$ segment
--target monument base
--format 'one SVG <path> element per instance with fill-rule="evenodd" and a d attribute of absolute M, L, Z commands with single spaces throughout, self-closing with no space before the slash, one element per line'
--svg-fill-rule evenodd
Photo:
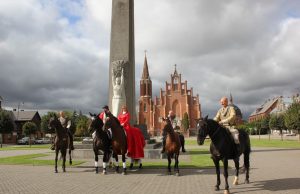
<path fill-rule="evenodd" d="M 161 154 L 161 152 L 162 142 L 157 142 L 154 140 L 149 140 L 145 141 L 147 142 L 145 147 L 144 150 L 144 158 L 147 159 L 158 159 L 165 158 L 165 154 Z M 93 147 L 92 143 L 84 142 L 81 143 L 83 144 L 75 144 L 74 146 L 75 150 L 73 152 L 73 157 L 75 158 L 90 159 L 94 159 L 94 154 Z M 103 153 L 100 149 L 99 154 L 99 155 L 103 155 Z"/>

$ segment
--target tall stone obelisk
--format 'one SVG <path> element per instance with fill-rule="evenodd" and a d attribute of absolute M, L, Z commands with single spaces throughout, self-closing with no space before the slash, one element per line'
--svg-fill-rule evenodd
<path fill-rule="evenodd" d="M 118 99 L 114 98 L 115 90 L 115 85 L 118 84 L 118 79 L 124 78 L 124 83 L 125 96 L 124 94 L 125 99 L 120 102 L 125 102 L 131 115 L 131 124 L 134 124 L 136 122 L 135 99 L 135 51 L 134 28 L 134 0 L 112 0 L 112 14 L 111 31 L 110 54 L 109 77 L 109 105 L 112 110 L 117 108 L 115 104 Z"/>

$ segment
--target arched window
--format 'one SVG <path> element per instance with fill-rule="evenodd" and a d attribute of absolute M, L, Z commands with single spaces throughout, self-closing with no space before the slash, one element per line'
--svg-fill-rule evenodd
<path fill-rule="evenodd" d="M 147 112 L 147 107 L 145 103 L 144 105 L 143 109 L 144 107 L 144 112 Z"/>

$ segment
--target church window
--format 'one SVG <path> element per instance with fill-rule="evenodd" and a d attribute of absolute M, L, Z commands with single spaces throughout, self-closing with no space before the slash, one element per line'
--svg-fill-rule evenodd
<path fill-rule="evenodd" d="M 147 107 L 145 103 L 144 106 L 144 112 L 147 112 Z"/>

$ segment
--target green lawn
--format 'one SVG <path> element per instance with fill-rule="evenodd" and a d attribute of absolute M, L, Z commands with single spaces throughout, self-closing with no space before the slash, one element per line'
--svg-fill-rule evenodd
<path fill-rule="evenodd" d="M 53 160 L 48 160 L 36 159 L 40 157 L 45 157 L 49 155 L 47 154 L 32 154 L 30 155 L 26 155 L 16 156 L 10 157 L 0 158 L 0 164 L 15 165 L 54 165 L 54 157 Z M 83 163 L 83 161 L 73 161 L 72 167 Z M 62 161 L 60 160 L 58 161 L 59 165 L 61 165 Z M 68 161 L 67 159 L 66 164 L 66 166 L 69 166 Z"/>
<path fill-rule="evenodd" d="M 254 147 L 267 147 L 284 148 L 300 148 L 300 142 L 296 140 L 283 140 L 283 141 L 275 139 L 271 139 L 270 141 L 267 139 L 260 139 L 260 140 L 255 138 L 251 138 L 251 146 Z M 187 140 L 186 141 L 186 145 L 198 145 L 196 139 L 194 140 L 189 140 L 191 139 Z M 204 145 L 210 145 L 210 139 L 206 139 Z"/>
<path fill-rule="evenodd" d="M 254 147 L 268 147 L 285 148 L 300 148 L 300 142 L 296 140 L 282 140 L 284 141 L 278 140 L 272 140 L 271 138 L 270 142 L 268 139 L 253 139 L 252 137 L 251 142 L 251 146 Z"/>
<path fill-rule="evenodd" d="M 188 152 L 191 156 L 191 161 L 189 162 L 184 161 L 180 161 L 180 155 L 179 158 L 179 167 L 182 168 L 210 168 L 214 167 L 214 165 L 210 157 L 210 154 L 208 150 L 198 149 L 193 149 L 188 151 Z M 162 159 L 161 161 L 157 162 L 143 162 L 143 167 L 148 168 L 166 168 L 168 163 L 167 159 Z M 174 165 L 174 158 L 172 161 L 172 168 Z"/>
<path fill-rule="evenodd" d="M 24 150 L 39 149 L 50 149 L 50 144 L 44 144 L 42 145 L 31 145 L 31 147 L 28 145 L 23 145 L 9 146 L 0 148 L 0 151 L 15 150 Z"/>

